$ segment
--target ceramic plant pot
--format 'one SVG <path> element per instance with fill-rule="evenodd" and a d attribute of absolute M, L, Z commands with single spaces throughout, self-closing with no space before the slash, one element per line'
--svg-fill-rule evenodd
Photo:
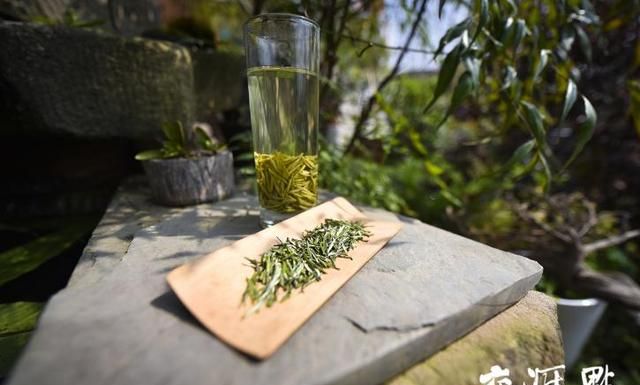
<path fill-rule="evenodd" d="M 182 206 L 221 200 L 231 195 L 234 189 L 233 157 L 231 152 L 225 150 L 215 155 L 191 159 L 185 158 L 159 159 L 144 160 L 142 163 L 151 188 L 153 198 L 157 203 L 170 206 Z"/>
<path fill-rule="evenodd" d="M 567 299 L 561 298 L 557 300 L 558 318 L 563 338 L 565 354 L 565 364 L 569 370 L 577 361 L 583 348 L 589 339 L 595 327 L 599 321 L 608 303 L 597 298 L 581 299 Z"/>

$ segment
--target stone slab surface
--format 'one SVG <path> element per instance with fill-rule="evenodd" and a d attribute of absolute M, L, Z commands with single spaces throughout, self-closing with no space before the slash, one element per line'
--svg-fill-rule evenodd
<path fill-rule="evenodd" d="M 480 374 L 488 373 L 491 366 L 496 365 L 510 370 L 510 378 L 513 384 L 532 384 L 534 379 L 526 372 L 528 368 L 549 368 L 565 363 L 562 345 L 562 338 L 559 327 L 555 300 L 540 292 L 530 291 L 524 298 L 506 311 L 502 312 L 462 338 L 388 382 L 387 385 L 416 385 L 437 384 L 478 385 Z"/>
<path fill-rule="evenodd" d="M 53 297 L 44 312 L 37 330 L 25 353 L 16 366 L 7 384 L 362 384 L 381 383 L 431 355 L 520 299 L 540 278 L 543 269 L 535 262 L 492 248 L 404 217 L 397 217 L 406 223 L 402 231 L 315 315 L 269 360 L 259 363 L 233 350 L 208 333 L 193 319 L 167 287 L 164 277 L 171 269 L 191 259 L 259 230 L 254 197 L 242 195 L 214 205 L 205 205 L 169 212 L 149 205 L 140 194 L 135 198 L 142 207 L 135 209 L 120 199 L 128 195 L 121 193 L 94 234 L 68 288 Z M 386 220 L 395 215 L 379 210 L 367 210 L 367 214 Z M 158 223 L 136 232 L 132 242 L 130 231 L 152 222 Z"/>

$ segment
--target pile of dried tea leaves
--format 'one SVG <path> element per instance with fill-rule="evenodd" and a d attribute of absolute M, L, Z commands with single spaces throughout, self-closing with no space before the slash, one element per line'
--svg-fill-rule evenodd
<path fill-rule="evenodd" d="M 262 207 L 280 213 L 290 213 L 302 211 L 315 205 L 317 200 L 318 176 L 318 160 L 316 155 L 288 155 L 281 152 L 276 152 L 269 154 L 254 153 L 259 200 Z"/>
<path fill-rule="evenodd" d="M 310 231 L 305 232 L 301 239 L 289 239 L 274 246 L 262 255 L 259 260 L 248 259 L 254 271 L 253 275 L 247 279 L 247 285 L 242 300 L 250 299 L 254 305 L 248 312 L 253 313 L 263 305 L 270 306 L 279 299 L 284 300 L 288 298 L 294 289 L 301 289 L 313 282 L 321 280 L 322 275 L 330 268 L 336 268 L 336 258 L 350 258 L 347 253 L 355 247 L 359 241 L 366 241 L 371 234 L 361 222 L 330 219 L 326 219 L 324 223 Z"/>

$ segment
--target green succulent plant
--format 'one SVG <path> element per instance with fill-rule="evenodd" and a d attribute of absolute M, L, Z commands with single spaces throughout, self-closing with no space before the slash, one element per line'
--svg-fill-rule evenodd
<path fill-rule="evenodd" d="M 197 124 L 192 125 L 190 130 L 186 130 L 180 121 L 164 123 L 162 128 L 165 138 L 160 149 L 147 150 L 139 153 L 134 158 L 141 161 L 155 159 L 186 158 L 196 158 L 196 157 L 213 155 L 225 149 L 226 145 L 222 143 L 212 136 L 201 126 Z"/>

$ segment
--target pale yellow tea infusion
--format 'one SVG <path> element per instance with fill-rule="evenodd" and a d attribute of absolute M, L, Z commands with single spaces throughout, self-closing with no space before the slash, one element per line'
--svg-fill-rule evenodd
<path fill-rule="evenodd" d="M 314 155 L 290 155 L 279 152 L 268 154 L 263 154 L 255 152 L 256 176 L 259 200 L 262 207 L 280 213 L 293 213 L 305 210 L 314 206 L 317 201 L 318 177 L 318 157 Z"/>

